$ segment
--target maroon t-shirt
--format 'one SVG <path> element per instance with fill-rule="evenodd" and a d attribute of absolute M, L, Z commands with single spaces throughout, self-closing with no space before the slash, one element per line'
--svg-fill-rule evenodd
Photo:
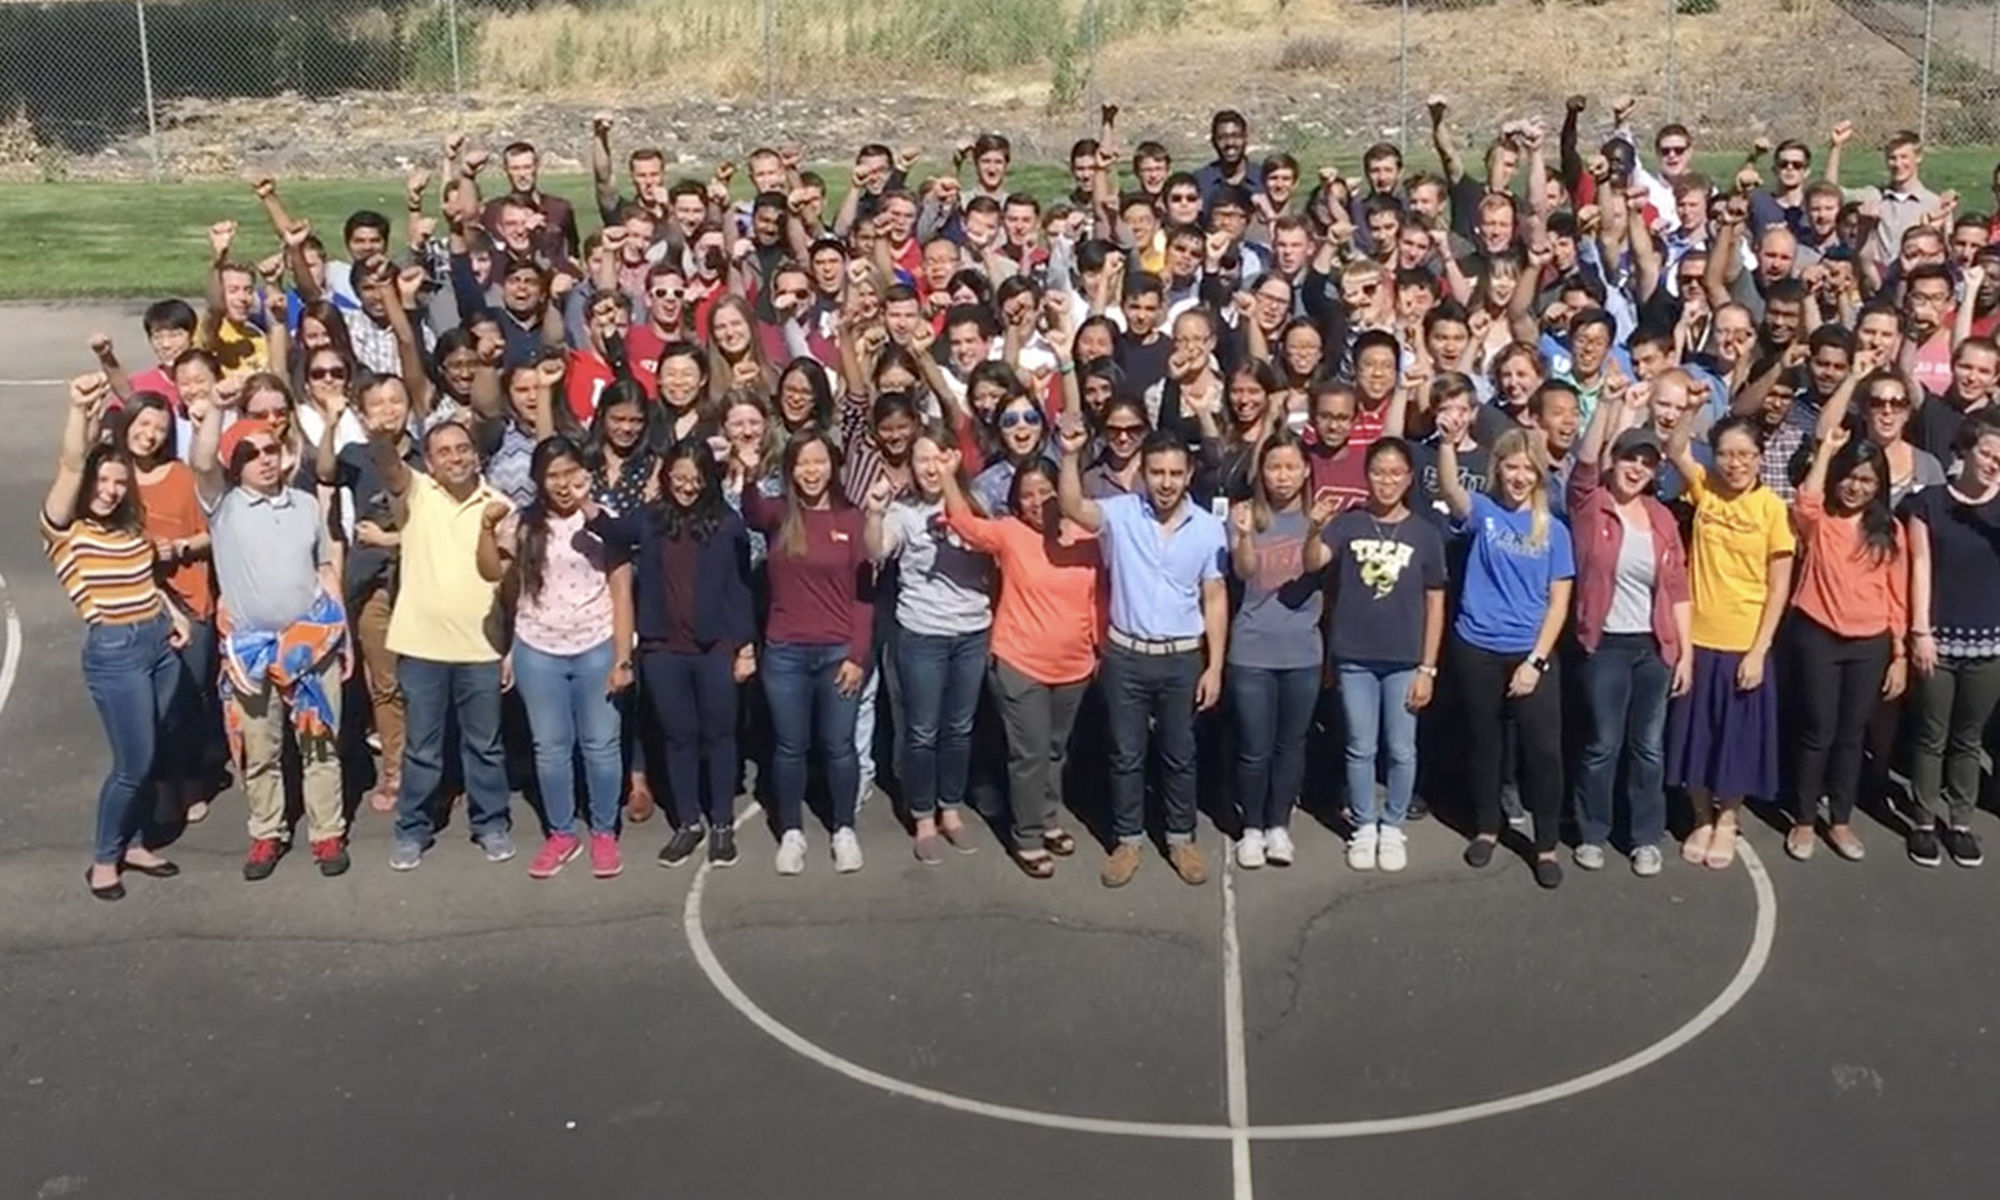
<path fill-rule="evenodd" d="M 754 487 L 743 492 L 744 517 L 751 528 L 765 534 L 769 542 L 768 570 L 770 605 L 766 634 L 768 641 L 816 646 L 847 645 L 849 661 L 865 665 L 871 650 L 873 607 L 862 595 L 863 582 L 872 569 L 863 544 L 863 513 L 848 505 L 803 511 L 804 552 L 796 557 L 785 552 L 780 534 L 786 512 L 785 499 L 766 497 Z"/>
<path fill-rule="evenodd" d="M 665 648 L 674 653 L 698 653 L 700 648 L 695 635 L 695 574 L 698 568 L 702 544 L 691 537 L 663 539 L 661 561 L 667 622 Z"/>
<path fill-rule="evenodd" d="M 1366 469 L 1366 453 L 1350 441 L 1331 453 L 1315 442 L 1308 444 L 1307 455 L 1315 501 L 1321 493 L 1330 491 L 1338 497 L 1340 512 L 1363 505 L 1369 496 Z"/>

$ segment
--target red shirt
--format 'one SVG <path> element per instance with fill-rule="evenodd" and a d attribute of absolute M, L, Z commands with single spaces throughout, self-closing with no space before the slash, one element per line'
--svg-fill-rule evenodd
<path fill-rule="evenodd" d="M 657 369 L 665 348 L 674 340 L 663 335 L 650 323 L 629 329 L 625 340 L 628 368 L 650 398 L 657 399 L 658 393 Z"/>
<path fill-rule="evenodd" d="M 1387 411 L 1391 401 L 1386 398 L 1381 405 L 1372 409 L 1363 404 L 1357 408 L 1347 445 L 1358 454 L 1365 455 L 1366 450 L 1383 435 Z"/>
<path fill-rule="evenodd" d="M 767 567 L 770 597 L 766 632 L 769 641 L 819 647 L 845 645 L 847 661 L 866 665 L 870 660 L 874 608 L 861 594 L 861 583 L 871 568 L 863 542 L 864 515 L 860 509 L 843 506 L 801 512 L 805 549 L 798 558 L 786 554 L 779 542 L 786 511 L 786 500 L 764 496 L 759 488 L 746 488 L 742 496 L 743 514 L 749 526 L 771 539 Z"/>
<path fill-rule="evenodd" d="M 593 351 L 567 351 L 564 383 L 566 404 L 579 422 L 588 424 L 592 418 L 603 390 L 616 381 L 617 376 L 612 367 Z"/>
<path fill-rule="evenodd" d="M 149 391 L 159 393 L 167 398 L 173 411 L 177 414 L 185 413 L 177 388 L 165 370 L 158 365 L 129 377 L 129 385 L 134 393 Z"/>
<path fill-rule="evenodd" d="M 1338 497 L 1341 511 L 1361 506 L 1369 496 L 1365 464 L 1366 453 L 1351 440 L 1338 450 L 1330 452 L 1316 443 L 1309 443 L 1307 455 L 1315 501 L 1321 493 L 1330 492 Z"/>

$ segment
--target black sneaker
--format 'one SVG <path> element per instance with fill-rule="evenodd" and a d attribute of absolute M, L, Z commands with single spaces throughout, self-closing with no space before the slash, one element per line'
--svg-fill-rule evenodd
<path fill-rule="evenodd" d="M 1418 796 L 1412 796 L 1405 817 L 1406 822 L 1418 822 L 1427 819 L 1430 815 L 1430 811 L 1424 799 Z"/>
<path fill-rule="evenodd" d="M 1563 870 L 1558 860 L 1537 858 L 1533 866 L 1533 872 L 1536 883 L 1545 890 L 1553 890 L 1561 885 L 1563 878 Z"/>
<path fill-rule="evenodd" d="M 1937 830 L 1932 826 L 1919 826 L 1912 829 L 1907 838 L 1907 848 L 1910 859 L 1920 867 L 1936 867 L 1943 861 Z"/>
<path fill-rule="evenodd" d="M 692 824 L 676 831 L 666 845 L 658 854 L 657 861 L 662 867 L 676 868 L 688 861 L 704 841 L 704 832 L 699 824 Z"/>
<path fill-rule="evenodd" d="M 716 829 L 709 841 L 708 852 L 708 862 L 711 867 L 724 868 L 734 866 L 739 859 L 733 829 L 725 826 Z"/>
<path fill-rule="evenodd" d="M 1466 864 L 1475 868 L 1485 868 L 1491 861 L 1495 850 L 1496 842 L 1475 837 L 1467 846 L 1462 856 Z"/>
<path fill-rule="evenodd" d="M 1956 865 L 1966 868 L 1978 867 L 1983 861 L 1983 853 L 1978 839 L 1968 828 L 1952 827 L 1942 832 L 1944 848 Z"/>

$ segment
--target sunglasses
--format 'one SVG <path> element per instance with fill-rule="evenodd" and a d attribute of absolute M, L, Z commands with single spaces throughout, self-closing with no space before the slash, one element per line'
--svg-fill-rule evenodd
<path fill-rule="evenodd" d="M 266 458 L 278 458 L 281 452 L 279 446 L 273 443 L 260 446 L 250 442 L 250 453 L 242 459 L 246 464 L 256 462 Z"/>
<path fill-rule="evenodd" d="M 1143 435 L 1146 430 L 1146 426 L 1139 424 L 1109 424 L 1104 427 L 1107 438 L 1116 438 L 1137 437 Z"/>
<path fill-rule="evenodd" d="M 260 409 L 246 409 L 245 416 L 249 419 L 270 421 L 282 418 L 287 416 L 287 409 L 282 405 Z"/>
<path fill-rule="evenodd" d="M 348 372 L 346 367 L 319 367 L 311 368 L 308 372 L 308 378 L 316 380 L 344 380 L 348 378 Z"/>
<path fill-rule="evenodd" d="M 1202 197 L 1197 193 L 1175 193 L 1168 196 L 1168 201 L 1174 203 L 1198 203 Z"/>
<path fill-rule="evenodd" d="M 1690 146 L 1686 144 L 1662 144 L 1657 147 L 1658 153 L 1662 156 L 1680 156 L 1689 153 Z"/>
<path fill-rule="evenodd" d="M 1894 411 L 1908 409 L 1911 405 L 1908 397 L 1904 395 L 1871 395 L 1867 401 L 1867 407 L 1872 410 Z"/>
<path fill-rule="evenodd" d="M 654 287 L 649 293 L 652 298 L 658 300 L 682 298 L 683 294 L 681 289 L 666 287 Z"/>
<path fill-rule="evenodd" d="M 1798 159 L 1782 159 L 1777 162 L 1778 169 L 1801 170 L 1807 169 L 1809 164 L 1806 160 Z"/>
<path fill-rule="evenodd" d="M 1040 426 L 1043 422 L 1043 417 L 1038 410 L 1026 410 L 1005 412 L 999 416 L 999 426 L 1004 429 L 1023 425 Z"/>

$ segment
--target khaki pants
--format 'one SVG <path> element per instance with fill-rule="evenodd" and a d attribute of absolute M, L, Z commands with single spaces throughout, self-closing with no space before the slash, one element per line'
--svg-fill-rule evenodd
<path fill-rule="evenodd" d="M 364 666 L 374 728 L 380 742 L 380 776 L 393 777 L 400 773 L 405 740 L 405 701 L 398 682 L 396 655 L 387 649 L 386 640 L 393 605 L 387 588 L 375 588 L 363 602 L 355 622 L 360 655 Z"/>
<path fill-rule="evenodd" d="M 289 708 L 268 680 L 260 692 L 248 696 L 238 693 L 232 698 L 240 720 L 242 744 L 241 780 L 248 807 L 248 833 L 252 840 L 282 839 L 286 836 L 283 752 Z M 301 766 L 301 783 L 309 839 L 314 841 L 341 836 L 345 831 L 341 771 L 336 734 L 297 737 Z M 317 670 L 319 680 L 333 708 L 334 725 L 337 732 L 341 691 L 341 656 L 336 652 Z"/>

